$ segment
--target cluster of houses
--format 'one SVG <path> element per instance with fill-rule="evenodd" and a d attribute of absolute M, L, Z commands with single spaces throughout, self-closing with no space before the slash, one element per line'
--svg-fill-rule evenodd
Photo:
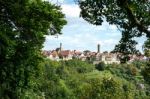
<path fill-rule="evenodd" d="M 64 50 L 62 49 L 62 45 L 60 42 L 60 47 L 58 48 L 56 48 L 56 50 L 47 51 L 45 50 L 43 51 L 43 55 L 44 55 L 52 60 L 58 61 L 63 60 L 79 59 L 83 61 L 87 61 L 86 60 L 93 62 L 93 64 L 97 64 L 102 61 L 106 64 L 110 64 L 115 63 L 119 64 L 120 62 L 120 54 L 118 53 L 110 53 L 106 52 L 100 53 L 100 44 L 97 45 L 97 52 L 91 52 L 87 50 L 88 51 L 79 52 L 81 51 L 73 50 L 74 51 L 68 50 Z M 131 57 L 130 55 L 130 59 L 129 62 L 131 62 L 135 60 L 143 60 L 145 59 L 144 55 L 139 56 L 137 57 L 136 55 L 132 55 Z"/>

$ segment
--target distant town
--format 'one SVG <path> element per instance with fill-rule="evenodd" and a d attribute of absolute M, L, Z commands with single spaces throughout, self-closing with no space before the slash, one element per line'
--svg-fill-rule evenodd
<path fill-rule="evenodd" d="M 78 59 L 83 61 L 87 61 L 85 60 L 92 62 L 93 64 L 97 64 L 103 61 L 106 64 L 111 64 L 113 63 L 120 64 L 120 60 L 121 54 L 119 53 L 111 53 L 110 51 L 110 53 L 106 51 L 101 53 L 100 50 L 100 44 L 97 45 L 97 52 L 92 52 L 88 50 L 83 51 L 83 52 L 76 50 L 64 50 L 62 46 L 62 43 L 60 43 L 60 47 L 59 47 L 54 50 L 48 50 L 50 51 L 45 50 L 41 53 L 43 53 L 43 55 L 52 60 L 59 61 L 61 60 L 65 60 Z M 128 62 L 129 63 L 130 63 L 137 60 L 138 61 L 144 61 L 148 59 L 143 55 L 131 55 L 129 56 L 130 58 Z"/>

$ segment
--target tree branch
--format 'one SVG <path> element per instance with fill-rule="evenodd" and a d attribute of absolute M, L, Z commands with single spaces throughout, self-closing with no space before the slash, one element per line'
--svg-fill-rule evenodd
<path fill-rule="evenodd" d="M 124 7 L 128 14 L 127 14 L 129 19 L 132 23 L 136 25 L 139 31 L 142 32 L 146 33 L 146 36 L 150 38 L 150 32 L 147 27 L 146 27 L 139 21 L 138 20 L 134 14 L 132 10 L 129 6 L 127 2 L 126 1 L 126 6 L 124 6 Z"/>

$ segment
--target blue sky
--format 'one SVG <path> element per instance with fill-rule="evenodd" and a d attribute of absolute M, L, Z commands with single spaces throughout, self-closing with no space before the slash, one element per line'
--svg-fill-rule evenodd
<path fill-rule="evenodd" d="M 47 36 L 44 45 L 44 50 L 52 50 L 57 48 L 58 46 L 59 48 L 59 44 L 62 43 L 64 51 L 65 50 L 78 50 L 82 51 L 87 50 L 96 51 L 97 49 L 97 44 L 100 44 L 101 46 L 101 51 L 110 51 L 114 49 L 115 43 L 116 45 L 119 41 L 121 37 L 121 32 L 119 31 L 118 30 L 115 25 L 110 25 L 106 22 L 102 22 L 104 23 L 100 26 L 91 25 L 80 17 L 79 16 L 80 10 L 78 6 L 74 2 L 74 0 L 58 0 L 61 5 L 62 9 L 62 12 L 66 15 L 66 19 L 68 22 L 68 24 L 63 27 L 62 32 L 63 34 L 58 36 L 58 38 L 55 37 L 57 36 Z M 144 39 L 142 38 L 138 39 L 139 43 L 137 46 L 137 48 L 141 50 L 141 47 L 143 43 Z M 55 4 L 57 0 L 48 0 L 54 2 Z"/>

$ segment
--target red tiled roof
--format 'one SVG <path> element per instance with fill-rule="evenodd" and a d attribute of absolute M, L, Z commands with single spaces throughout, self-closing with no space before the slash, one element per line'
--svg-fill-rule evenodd
<path fill-rule="evenodd" d="M 60 55 L 65 56 L 67 56 L 72 53 L 71 52 L 70 50 L 65 50 L 63 51 L 62 52 L 61 50 Z"/>

